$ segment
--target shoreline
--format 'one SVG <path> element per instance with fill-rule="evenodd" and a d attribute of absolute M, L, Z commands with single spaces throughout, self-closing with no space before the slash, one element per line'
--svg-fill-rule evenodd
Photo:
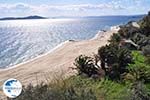
<path fill-rule="evenodd" d="M 15 68 L 24 64 L 29 63 L 32 61 L 33 61 L 41 57 L 48 55 L 48 54 L 53 52 L 54 51 L 58 48 L 67 43 L 67 42 L 71 42 L 68 40 L 65 41 L 59 44 L 55 47 L 49 51 L 40 55 L 37 56 L 37 57 L 29 59 L 29 60 L 19 63 L 15 65 L 9 66 L 4 67 L 6 68 L 0 68 L 0 72 L 2 70 L 8 70 L 14 68 Z"/>
<path fill-rule="evenodd" d="M 63 42 L 62 42 L 55 47 L 49 51 L 40 55 L 39 55 L 36 57 L 30 59 L 26 61 L 19 63 L 15 65 L 9 66 L 4 67 L 6 68 L 0 68 L 0 72 L 2 70 L 9 70 L 17 67 L 27 63 L 31 63 L 30 62 L 35 60 L 41 57 L 48 55 L 50 53 L 51 53 L 60 47 L 64 45 L 69 42 L 76 42 L 85 41 L 87 40 L 83 40 L 77 41 L 79 40 L 67 40 Z M 105 30 L 101 30 L 96 33 L 95 36 L 90 39 L 86 39 L 89 40 L 93 40 L 98 38 L 102 38 L 105 34 L 104 33 L 110 30 L 110 31 L 114 29 L 117 29 L 118 31 L 119 25 L 115 25 L 117 26 L 112 26 L 107 30 L 103 31 Z"/>
<path fill-rule="evenodd" d="M 74 67 L 73 63 L 75 58 L 82 54 L 89 56 L 93 55 L 93 53 L 97 53 L 98 48 L 108 43 L 108 41 L 107 41 L 113 33 L 115 33 L 119 30 L 118 26 L 114 26 L 105 32 L 98 32 L 92 39 L 86 40 L 76 41 L 72 40 L 68 40 L 58 45 L 54 48 L 48 52 L 37 57 L 22 63 L 16 65 L 9 68 L 1 69 L 0 70 L 0 87 L 4 82 L 4 81 L 10 78 L 15 78 L 19 80 L 20 80 L 23 85 L 27 85 L 31 83 L 35 85 L 35 84 L 39 83 L 36 78 L 38 77 L 38 81 L 43 82 L 45 82 L 47 77 L 48 78 L 50 77 L 52 81 L 57 76 L 58 78 L 68 76 L 73 75 L 76 73 L 72 70 L 70 70 L 70 67 Z"/>

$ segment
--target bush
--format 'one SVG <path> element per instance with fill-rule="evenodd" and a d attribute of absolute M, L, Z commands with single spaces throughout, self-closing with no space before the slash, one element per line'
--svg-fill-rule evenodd
<path fill-rule="evenodd" d="M 150 65 L 150 57 L 146 57 L 146 63 Z"/>
<path fill-rule="evenodd" d="M 77 70 L 79 74 L 79 75 L 83 75 L 84 74 L 88 76 L 88 77 L 92 77 L 90 76 L 98 74 L 99 67 L 98 69 L 94 63 L 94 59 L 90 57 L 82 55 L 81 55 L 75 59 L 75 63 L 74 64 L 77 68 Z"/>
<path fill-rule="evenodd" d="M 119 44 L 122 38 L 121 38 L 120 34 L 113 34 L 110 39 L 111 40 L 108 40 L 110 43 Z"/>
<path fill-rule="evenodd" d="M 130 75 L 132 75 L 134 81 L 143 81 L 144 79 L 144 82 L 150 82 L 150 66 L 146 66 L 142 65 L 144 66 L 135 64 L 134 65 L 130 65 L 130 67 L 128 68 Z"/>
<path fill-rule="evenodd" d="M 139 47 L 140 51 L 144 46 L 150 45 L 150 37 L 146 37 L 146 36 L 140 33 L 136 33 L 132 38 L 131 36 L 131 40 L 135 42 Z"/>
<path fill-rule="evenodd" d="M 119 31 L 118 32 L 122 38 L 129 39 L 134 35 L 136 34 L 134 33 L 139 33 L 141 31 L 137 28 L 132 26 L 133 25 L 129 23 L 121 27 Z"/>
<path fill-rule="evenodd" d="M 101 57 L 99 58 L 101 61 L 101 66 L 102 68 L 105 72 L 106 76 L 108 76 L 112 79 L 120 79 L 122 73 L 123 74 L 125 71 L 126 73 L 126 69 L 128 68 L 126 68 L 128 64 L 132 62 L 132 58 L 131 53 L 130 51 L 124 48 L 120 48 L 118 45 L 110 44 L 111 45 L 107 45 L 102 47 L 98 50 L 98 57 Z"/>
<path fill-rule="evenodd" d="M 135 82 L 132 86 L 132 90 L 131 88 L 132 91 L 131 94 L 131 98 L 129 99 L 134 100 L 150 100 L 150 95 L 147 90 L 142 81 L 137 81 L 139 82 Z"/>
<path fill-rule="evenodd" d="M 144 54 L 146 56 L 150 56 L 150 45 L 148 45 L 142 48 L 143 55 Z"/>
<path fill-rule="evenodd" d="M 130 80 L 135 81 L 144 81 L 146 83 L 150 82 L 150 65 L 145 63 L 146 62 L 146 58 L 141 54 L 140 53 L 140 52 L 135 51 L 133 52 L 132 53 L 134 61 L 134 64 L 130 64 L 128 67 L 128 71 L 130 72 L 127 74 L 133 78 Z"/>
<path fill-rule="evenodd" d="M 150 34 L 150 15 L 149 14 L 146 16 L 139 22 L 141 30 L 144 35 L 149 36 Z"/>
<path fill-rule="evenodd" d="M 97 100 L 96 96 L 95 95 L 91 89 L 84 89 L 82 88 L 78 90 L 77 88 L 72 85 L 70 84 L 72 83 L 67 83 L 67 80 L 65 83 L 67 85 L 59 85 L 64 83 L 56 83 L 50 85 L 46 85 L 42 84 L 36 86 L 28 85 L 28 86 L 23 88 L 23 90 L 22 94 L 18 97 L 14 99 L 13 100 Z M 12 99 L 7 98 L 9 99 L 7 100 L 12 100 Z"/>
<path fill-rule="evenodd" d="M 91 78 L 87 78 L 79 76 L 74 76 L 67 79 L 62 81 L 64 82 L 60 83 L 55 83 L 48 85 L 41 84 L 36 86 L 28 85 L 28 86 L 23 88 L 23 91 L 21 95 L 13 100 L 125 100 L 129 99 L 130 96 L 128 95 L 130 94 L 129 87 L 126 85 L 117 83 L 107 79 L 95 80 Z M 13 99 L 9 99 L 7 100 L 11 100 Z"/>
<path fill-rule="evenodd" d="M 79 91 L 83 89 L 85 90 L 89 90 L 89 89 L 94 92 L 92 93 L 96 96 L 97 100 L 125 100 L 129 99 L 130 96 L 128 95 L 131 93 L 129 87 L 131 87 L 126 84 L 123 84 L 119 83 L 106 79 L 96 80 L 92 78 L 87 78 L 80 76 L 76 76 L 74 77 L 73 77 L 69 79 L 69 83 L 72 83 L 72 86 L 76 88 Z M 86 100 L 84 99 L 76 99 L 79 100 Z M 92 98 L 91 100 L 93 100 Z"/>
<path fill-rule="evenodd" d="M 102 80 L 96 84 L 94 84 L 97 88 L 93 90 L 98 90 L 96 91 L 97 95 L 101 95 L 101 98 L 98 99 L 101 100 L 126 100 L 130 99 L 130 94 L 131 92 L 129 88 L 130 88 L 130 85 L 118 83 L 110 80 L 108 79 L 104 79 Z M 100 99 L 102 98 L 103 96 L 103 99 Z"/>

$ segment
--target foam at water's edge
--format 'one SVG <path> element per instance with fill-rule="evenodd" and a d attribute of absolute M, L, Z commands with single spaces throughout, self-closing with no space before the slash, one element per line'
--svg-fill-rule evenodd
<path fill-rule="evenodd" d="M 34 58 L 21 63 L 11 66 L 4 68 L 0 69 L 1 70 L 6 70 L 14 68 L 27 63 L 35 60 L 41 57 L 45 56 L 59 48 L 65 44 L 70 42 L 74 42 L 76 40 L 68 40 L 66 41 L 61 43 L 48 52 L 38 56 Z M 106 35 L 104 34 L 105 32 L 103 31 L 99 31 L 94 37 L 89 40 L 98 39 L 96 38 Z M 111 26 L 109 30 L 106 30 L 106 32 L 109 31 L 114 30 L 118 30 L 119 28 L 119 26 L 112 26 L 112 28 Z"/>
<path fill-rule="evenodd" d="M 107 30 L 102 30 L 98 31 L 96 35 L 92 38 L 90 39 L 92 40 L 102 37 L 105 35 L 105 32 L 110 31 L 116 30 L 117 31 L 120 29 L 119 25 L 115 25 L 117 26 L 112 26 Z"/>
<path fill-rule="evenodd" d="M 62 46 L 67 43 L 72 42 L 69 40 L 67 40 L 59 44 L 48 52 L 38 56 L 34 58 L 28 60 L 24 62 L 11 66 L 3 68 L 0 69 L 1 70 L 6 70 L 14 68 L 24 64 L 35 60 L 41 57 L 45 56 L 54 51 L 58 48 Z"/>
<path fill-rule="evenodd" d="M 98 31 L 96 35 L 92 38 L 90 39 L 92 40 L 96 39 L 101 36 L 103 36 L 101 35 L 105 32 L 103 31 Z"/>
<path fill-rule="evenodd" d="M 117 30 L 117 32 L 120 28 L 120 26 L 118 25 L 114 26 L 112 26 L 111 25 L 110 30 Z"/>

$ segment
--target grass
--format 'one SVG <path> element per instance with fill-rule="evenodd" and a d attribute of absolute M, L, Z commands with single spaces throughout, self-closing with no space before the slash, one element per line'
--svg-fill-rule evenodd
<path fill-rule="evenodd" d="M 28 85 L 28 86 L 23 88 L 23 91 L 21 95 L 15 99 L 13 100 L 131 100 L 131 98 L 132 96 L 137 97 L 137 95 L 134 96 L 132 89 L 133 81 L 129 81 L 127 80 L 118 82 L 110 80 L 106 78 L 99 79 L 95 79 L 87 77 L 80 75 L 76 75 L 78 76 L 73 76 L 69 78 L 64 80 L 63 78 L 57 78 L 52 82 L 51 82 L 48 84 L 40 84 L 34 87 L 32 85 Z M 140 65 L 147 66 L 146 62 L 145 64 L 145 57 L 138 51 L 133 51 L 132 54 L 134 59 L 134 63 L 128 66 L 131 67 L 135 67 L 135 69 L 137 65 Z M 144 86 L 149 95 L 150 91 L 150 84 L 148 84 L 150 83 L 144 84 Z M 136 70 L 139 71 L 139 70 L 140 69 Z M 7 99 L 10 100 L 12 99 Z"/>
<path fill-rule="evenodd" d="M 78 76 L 73 76 L 68 79 L 59 81 L 56 81 L 47 85 L 41 84 L 34 87 L 32 85 L 28 85 L 28 87 L 24 88 L 22 94 L 14 100 L 127 100 L 130 96 L 130 84 L 117 83 L 107 79 L 95 80 L 91 78 L 89 78 Z M 7 99 L 10 100 L 12 99 Z"/>
<path fill-rule="evenodd" d="M 96 80 L 87 78 L 79 77 L 81 76 L 77 76 L 75 77 L 74 77 L 70 80 L 74 83 L 72 85 L 76 88 L 80 90 L 80 89 L 84 88 L 82 89 L 89 89 L 93 91 L 97 99 L 98 100 L 126 100 L 129 96 L 130 95 L 126 93 L 129 93 L 130 89 L 129 90 L 130 85 L 129 84 L 127 85 L 128 84 L 119 83 L 106 79 Z"/>

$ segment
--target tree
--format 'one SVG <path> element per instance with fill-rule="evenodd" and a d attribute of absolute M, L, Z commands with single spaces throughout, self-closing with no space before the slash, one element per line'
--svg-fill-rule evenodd
<path fill-rule="evenodd" d="M 99 56 L 97 57 L 100 57 L 101 64 L 101 68 L 105 71 L 106 76 L 110 77 L 112 79 L 120 79 L 121 74 L 122 74 L 127 71 L 127 68 L 126 68 L 128 64 L 132 62 L 132 58 L 131 53 L 130 51 L 124 48 L 119 48 L 119 46 L 115 44 L 111 44 L 109 45 L 104 46 L 100 48 L 99 47 L 98 54 Z"/>

